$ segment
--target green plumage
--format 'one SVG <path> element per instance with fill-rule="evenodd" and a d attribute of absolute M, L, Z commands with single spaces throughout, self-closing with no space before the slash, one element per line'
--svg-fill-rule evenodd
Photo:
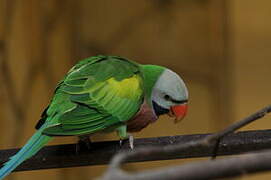
<path fill-rule="evenodd" d="M 145 98 L 150 103 L 151 90 L 157 79 L 165 68 L 159 66 L 149 65 L 140 65 L 136 63 L 117 56 L 97 56 L 85 59 L 77 63 L 67 74 L 62 81 L 58 84 L 53 98 L 51 102 L 41 115 L 41 119 L 36 126 L 37 130 L 22 149 L 7 162 L 4 165 L 0 170 L 0 180 L 7 175 L 25 160 L 31 157 L 37 152 L 54 136 L 87 135 L 97 132 L 118 130 L 120 138 L 127 138 L 127 132 L 126 121 L 132 119 L 140 109 Z"/>
<path fill-rule="evenodd" d="M 102 131 L 112 126 L 120 126 L 135 115 L 139 110 L 144 98 L 143 76 L 139 65 L 134 62 L 123 59 L 119 57 L 111 56 L 97 56 L 83 60 L 73 67 L 68 73 L 65 78 L 61 81 L 56 89 L 54 98 L 48 108 L 41 120 L 44 124 L 45 121 L 47 125 L 43 130 L 43 134 L 50 135 L 81 135 L 94 133 L 98 131 Z M 126 85 L 126 84 L 134 86 L 135 90 L 129 87 L 123 87 L 119 88 L 119 83 Z M 132 83 L 128 81 L 133 81 Z"/>

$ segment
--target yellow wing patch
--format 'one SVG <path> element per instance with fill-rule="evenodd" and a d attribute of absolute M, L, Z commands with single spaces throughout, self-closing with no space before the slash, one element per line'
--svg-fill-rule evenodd
<path fill-rule="evenodd" d="M 107 82 L 111 89 L 116 91 L 118 95 L 118 96 L 124 98 L 128 98 L 128 99 L 132 98 L 132 99 L 136 98 L 136 99 L 140 97 L 142 93 L 142 81 L 140 77 L 136 75 L 133 75 L 132 77 L 125 79 L 124 79 L 121 81 L 117 81 L 116 79 L 112 78 L 108 79 Z"/>

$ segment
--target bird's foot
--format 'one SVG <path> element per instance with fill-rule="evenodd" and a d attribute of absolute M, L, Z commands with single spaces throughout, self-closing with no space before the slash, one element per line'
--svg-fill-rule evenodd
<path fill-rule="evenodd" d="M 91 143 L 92 143 L 89 137 L 87 136 L 79 136 L 79 139 L 76 145 L 76 153 L 77 155 L 80 151 L 85 150 L 90 150 L 91 148 Z"/>
<path fill-rule="evenodd" d="M 120 145 L 120 147 L 122 147 L 124 143 L 124 141 L 128 141 L 127 140 L 129 141 L 129 145 L 130 149 L 132 149 L 133 151 L 134 147 L 134 137 L 133 136 L 129 134 L 127 139 L 120 139 L 119 143 Z"/>
<path fill-rule="evenodd" d="M 134 137 L 131 135 L 129 135 L 129 145 L 132 150 L 134 149 Z"/>

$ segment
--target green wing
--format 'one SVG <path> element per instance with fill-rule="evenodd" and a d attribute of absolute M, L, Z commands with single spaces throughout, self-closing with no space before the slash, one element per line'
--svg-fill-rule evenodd
<path fill-rule="evenodd" d="M 46 127 L 43 133 L 49 135 L 79 135 L 95 133 L 95 132 L 119 127 L 136 114 L 140 108 L 144 98 L 143 91 L 142 77 L 137 64 L 119 57 L 111 56 L 98 56 L 86 59 L 80 62 L 71 69 L 66 76 L 63 81 L 60 82 L 55 92 L 55 95 L 47 110 L 43 113 L 42 118 L 38 124 L 38 126 L 45 125 Z"/>

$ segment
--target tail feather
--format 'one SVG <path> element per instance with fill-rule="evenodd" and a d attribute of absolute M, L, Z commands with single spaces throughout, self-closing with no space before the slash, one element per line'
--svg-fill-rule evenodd
<path fill-rule="evenodd" d="M 51 138 L 51 137 L 44 135 L 41 133 L 43 129 L 44 128 L 40 128 L 28 141 L 23 147 L 23 148 L 18 151 L 15 155 L 11 157 L 9 161 L 8 160 L 0 170 L 0 180 L 2 179 L 10 173 L 18 166 L 24 161 L 29 158 L 35 154 L 47 143 L 48 143 Z"/>

